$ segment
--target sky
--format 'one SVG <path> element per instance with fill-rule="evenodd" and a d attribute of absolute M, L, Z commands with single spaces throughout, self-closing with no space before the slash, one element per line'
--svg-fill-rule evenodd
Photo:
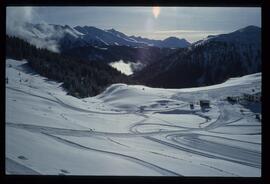
<path fill-rule="evenodd" d="M 194 42 L 204 38 L 209 35 L 213 35 L 231 32 L 249 25 L 253 25 L 261 27 L 261 8 L 257 7 L 248 8 L 248 7 L 157 7 L 153 13 L 153 7 L 14 7 L 7 7 L 7 17 L 12 16 L 14 20 L 18 20 L 16 24 L 25 21 L 36 23 L 44 23 L 77 26 L 94 26 L 101 29 L 109 29 L 113 28 L 130 36 L 132 35 L 145 37 L 153 39 L 164 39 L 170 36 L 175 36 L 179 38 L 184 38 L 190 42 Z"/>

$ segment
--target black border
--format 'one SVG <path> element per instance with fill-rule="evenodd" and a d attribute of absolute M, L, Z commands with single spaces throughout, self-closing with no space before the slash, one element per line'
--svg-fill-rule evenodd
<path fill-rule="evenodd" d="M 2 120 L 0 124 L 1 134 L 1 158 L 0 162 L 1 168 L 1 179 L 6 183 L 60 183 L 107 183 L 168 183 L 188 183 L 193 184 L 200 183 L 234 183 L 238 184 L 245 183 L 243 184 L 254 183 L 265 183 L 269 178 L 266 167 L 268 166 L 267 157 L 266 140 L 267 128 L 269 121 L 267 115 L 267 105 L 269 101 L 269 91 L 266 85 L 267 79 L 267 62 L 270 62 L 266 59 L 269 43 L 265 40 L 269 40 L 269 36 L 270 32 L 267 26 L 267 16 L 269 16 L 269 8 L 266 8 L 266 3 L 261 0 L 205 0 L 152 0 L 148 1 L 142 0 L 132 0 L 126 1 L 122 0 L 96 0 L 92 1 L 86 0 L 26 0 L 6 0 L 1 3 L 1 43 L 1 74 L 2 74 L 1 78 L 2 90 L 1 95 L 3 102 L 1 105 Z M 262 177 L 149 177 L 135 176 L 137 177 L 129 176 L 29 176 L 9 175 L 5 175 L 5 97 L 5 43 L 6 7 L 9 6 L 154 6 L 152 5 L 165 6 L 192 6 L 215 7 L 262 7 L 262 100 Z"/>
<path fill-rule="evenodd" d="M 22 0 L 24 1 L 18 0 L 4 0 L 6 1 L 6 5 L 23 5 L 21 4 L 30 5 L 34 5 L 39 6 L 44 5 L 52 5 L 57 6 L 61 5 L 70 6 L 82 6 L 80 5 L 89 6 L 96 6 L 94 5 L 101 6 L 151 6 L 155 5 L 164 6 L 218 6 L 216 7 L 223 6 L 229 6 L 233 7 L 238 6 L 242 6 L 246 7 L 250 6 L 252 7 L 257 6 L 261 6 L 264 2 L 261 0 L 222 0 L 168 0 L 125 0 L 76 0 Z"/>

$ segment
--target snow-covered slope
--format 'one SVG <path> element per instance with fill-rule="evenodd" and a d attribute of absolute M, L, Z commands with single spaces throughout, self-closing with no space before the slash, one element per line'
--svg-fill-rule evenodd
<path fill-rule="evenodd" d="M 158 89 L 135 85 L 115 84 L 107 88 L 102 94 L 91 98 L 79 99 L 66 95 L 65 91 L 60 87 L 61 83 L 56 83 L 38 75 L 30 69 L 26 61 L 19 61 L 6 59 L 6 174 L 89 175 L 134 175 L 197 176 L 261 176 L 261 122 L 255 119 L 254 114 L 248 107 L 238 104 L 233 105 L 224 100 L 229 95 L 240 95 L 244 92 L 249 93 L 253 90 L 260 91 L 261 83 L 261 73 L 228 80 L 222 84 L 200 88 L 182 89 Z M 197 103 L 199 99 L 211 99 L 210 109 L 201 110 Z M 189 108 L 190 102 L 194 102 L 194 110 Z"/>

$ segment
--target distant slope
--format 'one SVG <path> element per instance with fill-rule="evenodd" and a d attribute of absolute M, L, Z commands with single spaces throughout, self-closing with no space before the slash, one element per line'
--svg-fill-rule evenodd
<path fill-rule="evenodd" d="M 157 61 L 164 57 L 169 55 L 177 51 L 178 49 L 163 48 L 153 47 L 140 47 L 116 46 L 105 46 L 101 47 L 93 46 L 84 46 L 82 47 L 78 47 L 66 50 L 62 52 L 62 54 L 76 57 L 89 60 L 92 61 L 99 61 L 101 60 L 106 62 L 109 63 L 121 60 L 123 60 L 127 62 L 131 62 L 135 63 L 139 62 L 144 64 L 147 65 L 149 64 Z"/>
<path fill-rule="evenodd" d="M 147 85 L 157 87 L 173 88 L 190 87 L 209 85 L 223 82 L 229 78 L 255 73 L 261 71 L 261 29 L 254 26 L 249 26 L 231 33 L 208 37 L 208 38 L 193 44 L 187 49 L 176 52 L 158 62 L 152 64 L 145 68 L 140 72 L 136 74 L 135 78 Z"/>
<path fill-rule="evenodd" d="M 158 44 L 161 48 L 162 47 L 168 48 L 166 47 L 173 48 L 185 48 L 189 46 L 190 46 L 190 44 L 187 40 L 183 39 L 180 39 L 176 37 L 169 37 L 165 39 Z"/>

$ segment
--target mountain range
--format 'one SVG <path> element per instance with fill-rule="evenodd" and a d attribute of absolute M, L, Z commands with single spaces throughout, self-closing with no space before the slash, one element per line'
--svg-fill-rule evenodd
<path fill-rule="evenodd" d="M 156 40 L 139 37 L 133 36 L 128 36 L 120 32 L 113 29 L 105 30 L 101 29 L 91 26 L 76 26 L 73 28 L 67 25 L 43 24 L 37 24 L 27 23 L 24 27 L 24 31 L 29 35 L 30 39 L 36 39 L 40 41 L 48 41 L 53 42 L 57 45 L 59 52 L 69 49 L 84 46 L 97 46 L 101 47 L 112 46 L 120 46 L 141 47 L 145 47 L 149 46 L 163 48 L 182 48 L 187 47 L 191 44 L 184 39 L 180 39 L 175 37 L 170 37 L 163 40 Z"/>
<path fill-rule="evenodd" d="M 35 45 L 41 43 L 52 48 L 58 48 L 61 56 L 69 56 L 69 60 L 76 59 L 85 60 L 84 65 L 88 62 L 100 62 L 108 64 L 123 60 L 127 64 L 133 63 L 141 66 L 131 75 L 127 77 L 131 80 L 124 80 L 153 87 L 176 88 L 203 86 L 215 84 L 223 82 L 231 77 L 237 77 L 258 72 L 261 72 L 261 28 L 254 26 L 249 26 L 230 33 L 217 35 L 211 35 L 192 44 L 188 43 L 187 40 L 170 37 L 164 40 L 154 40 L 132 36 L 128 36 L 114 29 L 104 30 L 89 26 L 77 26 L 73 28 L 69 26 L 46 24 L 28 24 L 24 27 L 27 32 L 25 40 Z M 114 75 L 109 65 L 107 65 L 108 79 Z M 16 51 L 15 44 L 9 49 L 13 51 L 7 54 L 12 57 L 12 52 Z M 104 89 L 101 88 L 90 94 L 96 94 Z M 98 67 L 93 69 L 98 76 Z M 122 76 L 121 80 L 115 80 L 115 82 L 123 81 Z M 111 83 L 107 81 L 106 85 Z M 118 72 L 116 76 L 120 76 Z M 87 94 L 86 90 L 83 94 Z M 82 80 L 78 78 L 77 81 Z"/>

